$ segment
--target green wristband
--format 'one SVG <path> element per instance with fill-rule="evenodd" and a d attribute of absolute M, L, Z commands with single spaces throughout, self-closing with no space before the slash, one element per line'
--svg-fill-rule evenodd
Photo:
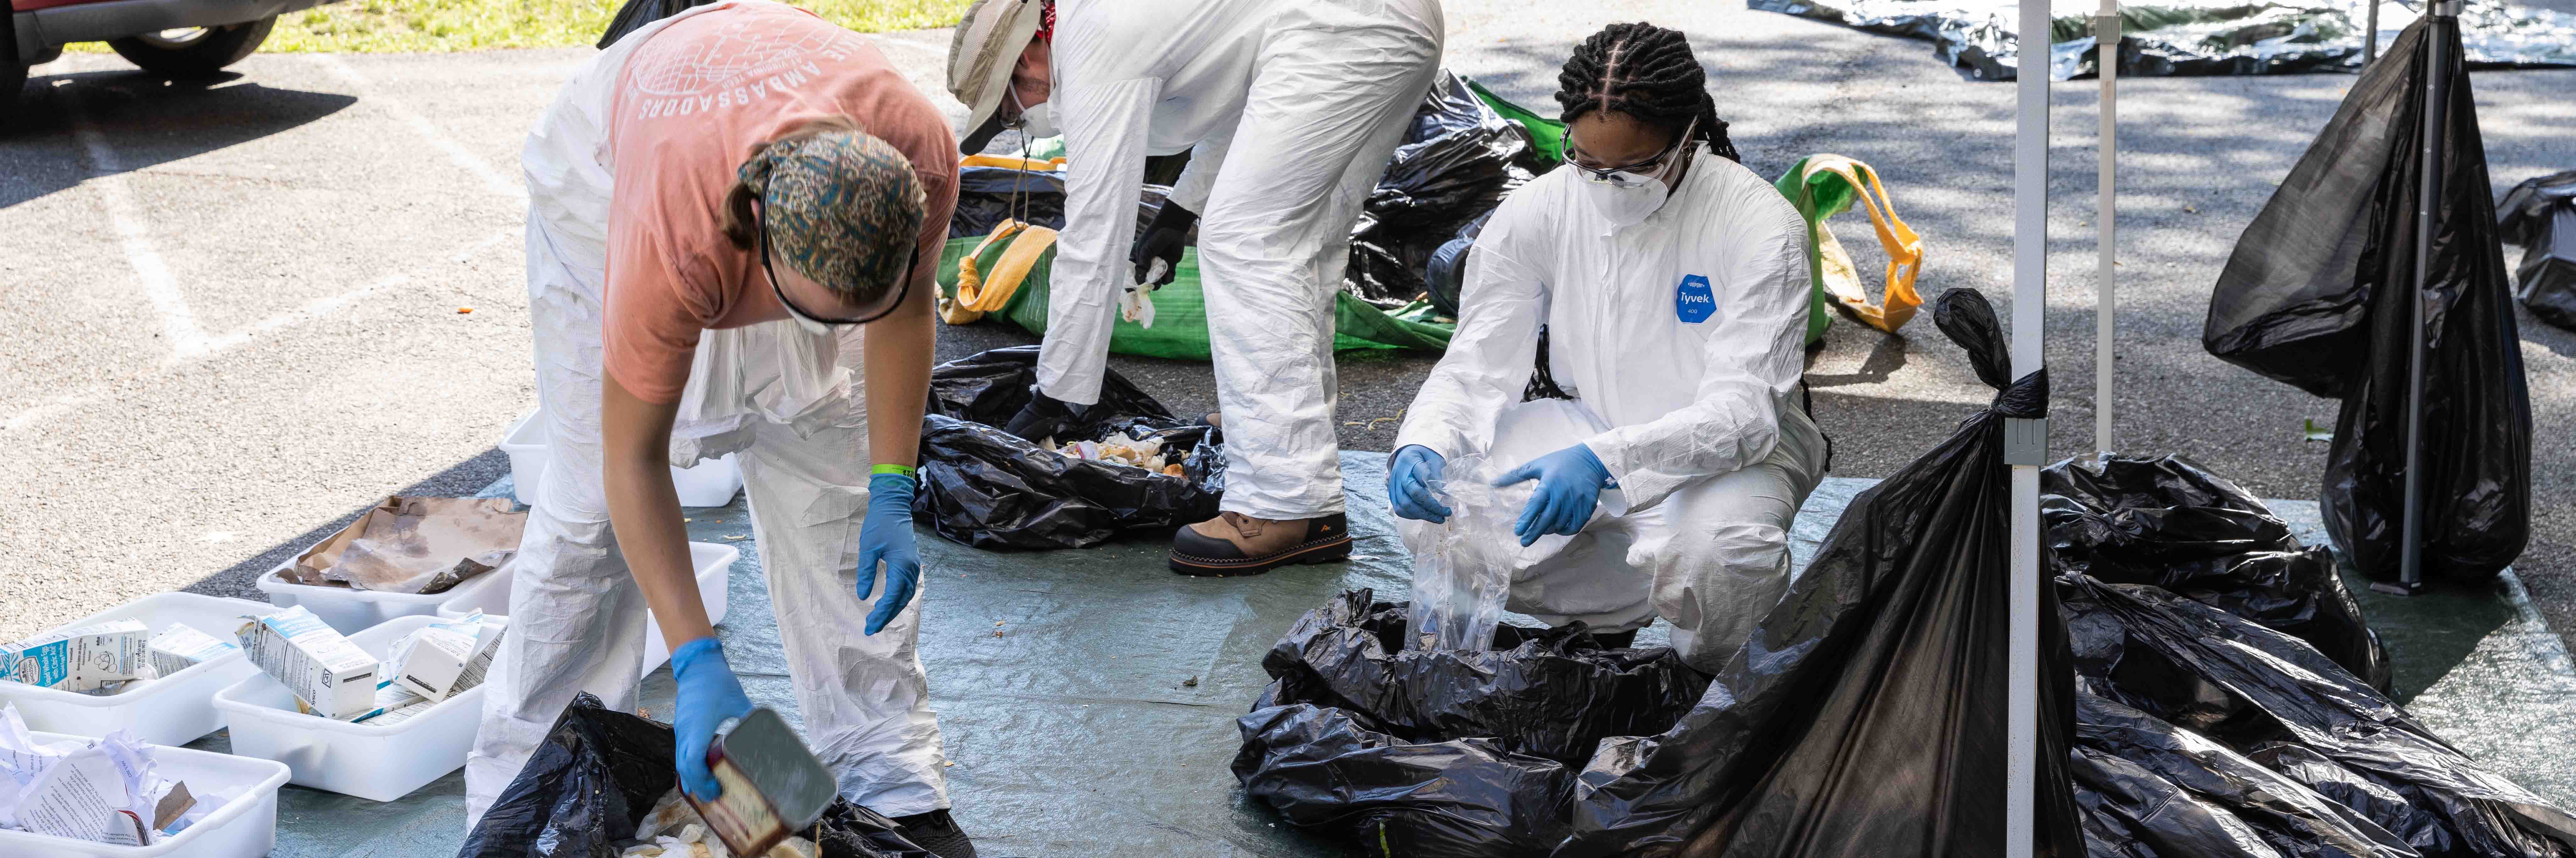
<path fill-rule="evenodd" d="M 894 474 L 917 479 L 917 467 L 894 464 L 874 464 L 871 470 L 871 475 L 886 474 Z"/>

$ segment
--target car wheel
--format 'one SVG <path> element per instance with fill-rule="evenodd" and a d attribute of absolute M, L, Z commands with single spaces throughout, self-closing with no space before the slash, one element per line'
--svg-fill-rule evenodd
<path fill-rule="evenodd" d="M 159 31 L 112 40 L 108 43 L 115 52 L 147 71 L 173 78 L 200 78 L 210 76 L 250 55 L 264 42 L 277 21 L 276 15 L 256 21 L 224 26 Z"/>

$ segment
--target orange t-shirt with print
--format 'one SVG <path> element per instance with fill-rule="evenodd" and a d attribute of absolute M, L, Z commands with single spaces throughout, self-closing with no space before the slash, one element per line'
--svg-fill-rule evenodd
<path fill-rule="evenodd" d="M 758 146 L 812 119 L 841 114 L 906 155 L 925 189 L 926 216 L 919 235 L 912 291 L 930 290 L 957 196 L 957 146 L 947 118 L 912 85 L 868 39 L 801 10 L 777 3 L 753 2 L 705 12 L 671 24 L 634 49 L 620 73 L 608 137 L 615 174 L 608 234 L 603 361 L 607 372 L 630 393 L 651 403 L 674 403 L 685 386 L 701 331 L 746 325 L 778 313 L 756 249 L 737 249 L 722 232 L 723 203 L 740 165 Z"/>

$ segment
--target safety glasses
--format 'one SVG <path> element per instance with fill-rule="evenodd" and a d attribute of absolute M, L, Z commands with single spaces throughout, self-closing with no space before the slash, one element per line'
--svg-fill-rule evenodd
<path fill-rule="evenodd" d="M 1697 118 L 1693 118 L 1670 147 L 1653 157 L 1627 165 L 1615 167 L 1594 167 L 1582 162 L 1583 154 L 1571 142 L 1570 125 L 1561 134 L 1561 148 L 1567 155 L 1567 164 L 1583 173 L 1588 181 L 1624 188 L 1642 187 L 1648 180 L 1658 178 L 1666 172 L 1692 138 Z"/>
<path fill-rule="evenodd" d="M 917 253 L 908 259 L 906 268 L 892 300 L 879 310 L 858 318 L 836 319 L 817 315 L 806 311 L 786 296 L 775 275 L 769 238 L 764 217 L 757 226 L 761 237 L 761 260 L 765 276 L 781 306 L 790 314 L 807 322 L 829 326 L 848 325 L 863 325 L 885 318 L 904 304 L 918 259 Z"/>

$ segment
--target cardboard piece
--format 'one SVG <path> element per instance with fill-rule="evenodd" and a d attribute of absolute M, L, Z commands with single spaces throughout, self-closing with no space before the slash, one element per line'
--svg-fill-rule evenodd
<path fill-rule="evenodd" d="M 437 594 L 506 563 L 515 553 L 527 520 L 525 512 L 512 512 L 511 498 L 441 498 L 390 496 L 346 527 L 299 554 L 273 573 L 282 581 L 313 586 L 340 586 L 380 592 Z"/>

